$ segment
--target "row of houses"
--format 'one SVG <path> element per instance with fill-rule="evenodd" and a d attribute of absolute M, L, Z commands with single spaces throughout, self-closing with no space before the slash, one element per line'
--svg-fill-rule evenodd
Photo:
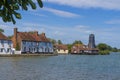
<path fill-rule="evenodd" d="M 74 54 L 98 54 L 99 50 L 96 48 L 91 48 L 87 46 L 89 45 L 80 44 L 76 44 L 75 46 L 74 44 L 71 50 L 71 53 Z"/>
<path fill-rule="evenodd" d="M 25 32 L 19 32 L 17 28 L 14 28 L 14 33 L 11 39 L 8 39 L 4 34 L 0 32 L 0 54 L 20 54 L 33 53 L 31 54 L 38 53 L 52 53 L 54 52 L 60 54 L 58 53 L 63 54 L 68 54 L 69 52 L 67 45 L 61 44 L 57 44 L 53 45 L 48 39 L 45 34 L 45 33 L 38 34 L 38 32 L 37 31 Z M 70 53 L 75 54 L 97 54 L 99 50 L 95 47 L 95 41 L 94 36 L 92 33 L 89 37 L 89 44 L 87 45 L 80 44 L 76 44 L 72 46 L 71 51 Z"/>
<path fill-rule="evenodd" d="M 0 54 L 17 54 L 32 53 L 53 53 L 53 46 L 52 44 L 48 39 L 45 34 L 45 33 L 38 34 L 38 33 L 37 31 L 31 32 L 19 32 L 17 28 L 14 28 L 14 36 L 13 34 L 12 39 L 8 39 L 3 33 L 0 33 Z M 16 51 L 18 52 L 15 52 Z"/>
<path fill-rule="evenodd" d="M 88 45 L 80 44 L 74 44 L 70 50 L 70 52 L 69 53 L 74 54 L 91 54 L 89 55 L 93 54 L 96 55 L 94 54 L 99 54 L 99 50 L 100 49 L 96 48 L 95 42 L 95 38 L 94 34 L 90 34 L 89 37 Z M 55 45 L 56 50 L 57 48 L 56 53 L 57 51 L 59 55 L 59 53 L 62 54 L 60 53 L 64 54 L 68 54 L 68 53 L 68 49 L 66 45 L 61 44 L 59 45 Z"/>

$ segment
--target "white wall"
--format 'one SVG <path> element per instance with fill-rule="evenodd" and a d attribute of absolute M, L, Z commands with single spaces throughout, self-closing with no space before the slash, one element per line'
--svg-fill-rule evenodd
<path fill-rule="evenodd" d="M 13 45 L 13 44 L 11 40 L 0 40 L 0 54 L 13 54 L 13 49 L 12 51 Z"/>
<path fill-rule="evenodd" d="M 57 53 L 68 54 L 68 50 L 64 50 L 62 49 L 58 50 L 57 48 Z"/>

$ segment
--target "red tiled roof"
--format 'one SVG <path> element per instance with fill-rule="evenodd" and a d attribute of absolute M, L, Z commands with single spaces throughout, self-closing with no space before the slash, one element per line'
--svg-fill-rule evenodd
<path fill-rule="evenodd" d="M 4 34 L 0 32 L 0 39 L 8 40 L 7 39 L 7 38 Z"/>
<path fill-rule="evenodd" d="M 68 47 L 65 45 L 61 44 L 57 44 L 53 46 L 55 46 L 55 48 L 59 49 L 68 50 Z"/>
<path fill-rule="evenodd" d="M 51 42 L 46 38 L 45 33 L 40 34 L 39 36 L 41 40 L 41 41 L 46 42 Z"/>
<path fill-rule="evenodd" d="M 43 33 L 39 35 L 39 34 L 32 33 L 28 32 L 17 32 L 17 36 L 18 34 L 22 40 L 32 41 L 36 41 L 49 42 L 49 41 L 46 37 L 44 33 L 43 35 Z"/>
<path fill-rule="evenodd" d="M 18 32 L 17 35 L 19 35 L 22 40 L 33 41 L 34 41 L 34 39 L 31 34 L 30 36 L 30 33 L 24 32 Z"/>

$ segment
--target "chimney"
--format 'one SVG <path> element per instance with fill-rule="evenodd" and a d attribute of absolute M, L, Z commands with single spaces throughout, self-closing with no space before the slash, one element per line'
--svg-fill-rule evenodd
<path fill-rule="evenodd" d="M 45 36 L 45 33 L 43 31 L 42 34 L 43 35 Z"/>
<path fill-rule="evenodd" d="M 14 28 L 14 38 L 13 43 L 13 47 L 16 48 L 17 42 L 17 28 Z"/>
<path fill-rule="evenodd" d="M 34 33 L 37 37 L 38 35 L 38 31 L 34 31 Z"/>

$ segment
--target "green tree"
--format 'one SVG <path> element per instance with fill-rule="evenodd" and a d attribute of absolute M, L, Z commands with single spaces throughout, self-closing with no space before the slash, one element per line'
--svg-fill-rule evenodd
<path fill-rule="evenodd" d="M 58 42 L 54 39 L 48 38 L 53 45 L 57 43 Z"/>
<path fill-rule="evenodd" d="M 71 49 L 73 45 L 71 44 L 67 44 L 67 45 L 69 52 L 70 53 L 71 53 Z"/>
<path fill-rule="evenodd" d="M 32 9 L 36 9 L 36 5 L 34 1 L 35 0 L 0 0 L 0 16 L 4 22 L 13 22 L 14 25 L 16 22 L 14 18 L 21 19 L 21 14 L 17 11 L 21 10 L 23 10 L 27 11 L 30 5 Z M 36 0 L 40 7 L 42 8 L 43 6 L 43 4 L 41 0 Z"/>
<path fill-rule="evenodd" d="M 114 48 L 112 48 L 113 53 L 114 52 L 118 52 L 118 50 L 115 46 Z"/>
<path fill-rule="evenodd" d="M 13 35 L 12 36 L 8 36 L 8 39 L 12 39 Z"/>
<path fill-rule="evenodd" d="M 73 46 L 75 44 L 83 44 L 82 41 L 78 40 L 76 40 L 73 42 Z"/>
<path fill-rule="evenodd" d="M 4 30 L 0 28 L 0 32 L 4 32 Z"/>
<path fill-rule="evenodd" d="M 101 43 L 97 45 L 98 49 L 104 51 L 102 50 L 107 50 L 108 49 L 108 45 L 104 43 Z"/>
<path fill-rule="evenodd" d="M 108 45 L 107 49 L 110 51 L 112 51 L 112 47 Z"/>
<path fill-rule="evenodd" d="M 16 50 L 20 50 L 20 47 L 18 43 L 17 42 L 16 49 Z"/>
<path fill-rule="evenodd" d="M 62 41 L 60 40 L 58 40 L 58 44 L 62 44 Z"/>

